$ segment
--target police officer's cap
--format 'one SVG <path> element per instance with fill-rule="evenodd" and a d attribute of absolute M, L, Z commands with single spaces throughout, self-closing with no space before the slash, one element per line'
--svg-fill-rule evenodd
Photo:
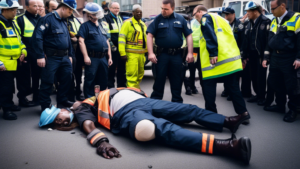
<path fill-rule="evenodd" d="M 23 6 L 20 6 L 18 2 L 19 1 L 13 0 L 1 0 L 0 3 L 0 9 L 7 9 L 14 8 L 23 9 Z"/>
<path fill-rule="evenodd" d="M 249 10 L 256 9 L 260 7 L 260 5 L 252 1 L 249 1 L 246 5 L 244 10 L 247 10 L 245 11 Z"/>
<path fill-rule="evenodd" d="M 61 3 L 65 5 L 74 11 L 78 14 L 78 11 L 76 10 L 77 6 L 76 0 L 62 0 Z"/>
<path fill-rule="evenodd" d="M 229 7 L 225 8 L 222 12 L 222 13 L 229 14 L 234 14 L 235 12 L 235 10 L 233 8 Z"/>

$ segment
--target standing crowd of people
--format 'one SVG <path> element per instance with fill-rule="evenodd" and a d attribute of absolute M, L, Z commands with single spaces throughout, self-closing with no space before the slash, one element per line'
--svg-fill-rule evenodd
<path fill-rule="evenodd" d="M 108 143 L 108 138 L 93 125 L 97 121 L 115 134 L 128 130 L 131 137 L 139 141 L 149 141 L 157 138 L 172 146 L 198 150 L 203 153 L 232 156 L 248 164 L 251 156 L 251 143 L 249 138 L 245 137 L 238 139 L 234 136 L 226 140 L 215 139 L 213 135 L 191 132 L 169 122 L 184 123 L 194 121 L 209 128 L 219 131 L 226 127 L 234 134 L 241 124 L 249 124 L 250 115 L 243 97 L 249 97 L 248 101 L 263 106 L 265 111 L 276 111 L 285 113 L 283 121 L 290 122 L 295 121 L 300 108 L 300 14 L 286 10 L 286 0 L 276 0 L 271 2 L 271 10 L 275 17 L 272 21 L 264 15 L 262 6 L 252 1 L 245 4 L 246 16 L 240 19 L 236 18 L 234 9 L 229 7 L 223 10 L 225 19 L 216 14 L 208 13 L 207 8 L 201 4 L 193 9 L 194 20 L 190 21 L 174 11 L 175 5 L 174 0 L 162 0 L 161 12 L 148 27 L 142 20 L 142 7 L 134 4 L 132 10 L 133 17 L 124 21 L 119 14 L 120 8 L 119 2 L 104 3 L 101 8 L 97 3 L 88 2 L 83 9 L 83 21 L 76 17 L 77 0 L 63 0 L 59 3 L 54 0 L 49 0 L 44 4 L 42 0 L 25 0 L 26 13 L 16 16 L 17 10 L 20 6 L 16 0 L 0 1 L 1 14 L 0 19 L 0 106 L 3 110 L 3 119 L 16 121 L 17 117 L 13 112 L 18 111 L 23 107 L 41 106 L 41 116 L 40 127 L 54 123 L 61 127 L 69 126 L 75 116 L 79 125 L 88 135 L 88 139 L 91 144 L 98 147 L 97 152 L 106 158 L 120 157 L 118 150 Z M 190 69 L 191 75 L 188 81 L 186 94 L 198 94 L 195 85 L 195 70 L 198 69 L 206 110 L 190 105 L 183 104 L 181 95 L 186 65 Z M 156 74 L 150 99 L 139 87 L 143 78 L 146 52 L 149 59 L 155 66 Z M 217 83 L 225 83 L 222 95 L 232 102 L 236 116 L 228 117 L 218 114 L 216 99 Z M 162 101 L 167 76 L 170 82 L 172 102 Z M 50 96 L 53 92 L 53 88 L 57 89 L 56 99 L 57 107 L 52 106 Z M 13 103 L 13 96 L 15 90 L 15 77 L 19 107 Z M 84 68 L 83 93 L 81 89 L 83 66 Z M 32 102 L 26 97 L 33 93 Z M 289 112 L 286 112 L 287 95 Z M 100 90 L 100 94 L 95 97 L 96 90 Z M 252 93 L 251 82 L 255 94 Z M 269 64 L 269 76 L 267 69 Z M 276 104 L 272 105 L 274 99 Z"/>

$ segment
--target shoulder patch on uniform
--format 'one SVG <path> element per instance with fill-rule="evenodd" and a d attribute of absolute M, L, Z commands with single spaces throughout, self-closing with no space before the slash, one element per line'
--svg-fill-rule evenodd
<path fill-rule="evenodd" d="M 207 18 L 205 16 L 204 19 L 203 17 L 201 21 L 203 26 L 205 26 Z"/>
<path fill-rule="evenodd" d="M 238 28 L 241 29 L 245 28 L 243 27 L 245 26 L 241 23 L 242 24 L 239 24 Z"/>
<path fill-rule="evenodd" d="M 45 26 L 43 25 L 41 25 L 40 28 L 41 30 L 45 30 Z"/>
<path fill-rule="evenodd" d="M 47 22 L 45 25 L 47 28 L 49 26 Z"/>

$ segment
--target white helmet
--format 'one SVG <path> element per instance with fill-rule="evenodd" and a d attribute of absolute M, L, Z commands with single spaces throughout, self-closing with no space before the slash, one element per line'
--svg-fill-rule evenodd
<path fill-rule="evenodd" d="M 13 0 L 3 0 L 1 1 L 0 2 L 0 9 L 7 9 L 14 8 L 23 9 L 23 6 L 20 6 L 18 2 L 19 1 Z"/>
<path fill-rule="evenodd" d="M 260 5 L 252 1 L 249 1 L 246 5 L 244 10 L 246 11 L 249 10 L 256 9 L 256 8 L 260 7 Z"/>
<path fill-rule="evenodd" d="M 102 19 L 104 17 L 104 13 L 102 7 L 101 7 L 96 3 L 92 2 L 88 2 L 85 6 L 85 8 L 83 10 L 84 12 L 92 14 L 96 14 L 96 16 L 98 19 Z"/>

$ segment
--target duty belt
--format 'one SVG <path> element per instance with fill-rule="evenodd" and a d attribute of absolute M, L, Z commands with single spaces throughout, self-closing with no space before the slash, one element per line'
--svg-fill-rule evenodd
<path fill-rule="evenodd" d="M 166 53 L 170 55 L 174 55 L 178 53 L 183 51 L 182 48 L 164 48 L 158 47 L 158 51 L 157 49 L 158 53 L 158 55 L 162 53 Z"/>
<path fill-rule="evenodd" d="M 45 47 L 44 48 L 44 49 L 46 56 L 58 56 L 62 57 L 64 56 L 68 56 L 68 50 L 61 50 Z"/>
<path fill-rule="evenodd" d="M 96 52 L 93 50 L 89 51 L 88 52 L 89 57 L 98 58 L 102 58 L 106 56 L 107 54 L 107 52 Z"/>

